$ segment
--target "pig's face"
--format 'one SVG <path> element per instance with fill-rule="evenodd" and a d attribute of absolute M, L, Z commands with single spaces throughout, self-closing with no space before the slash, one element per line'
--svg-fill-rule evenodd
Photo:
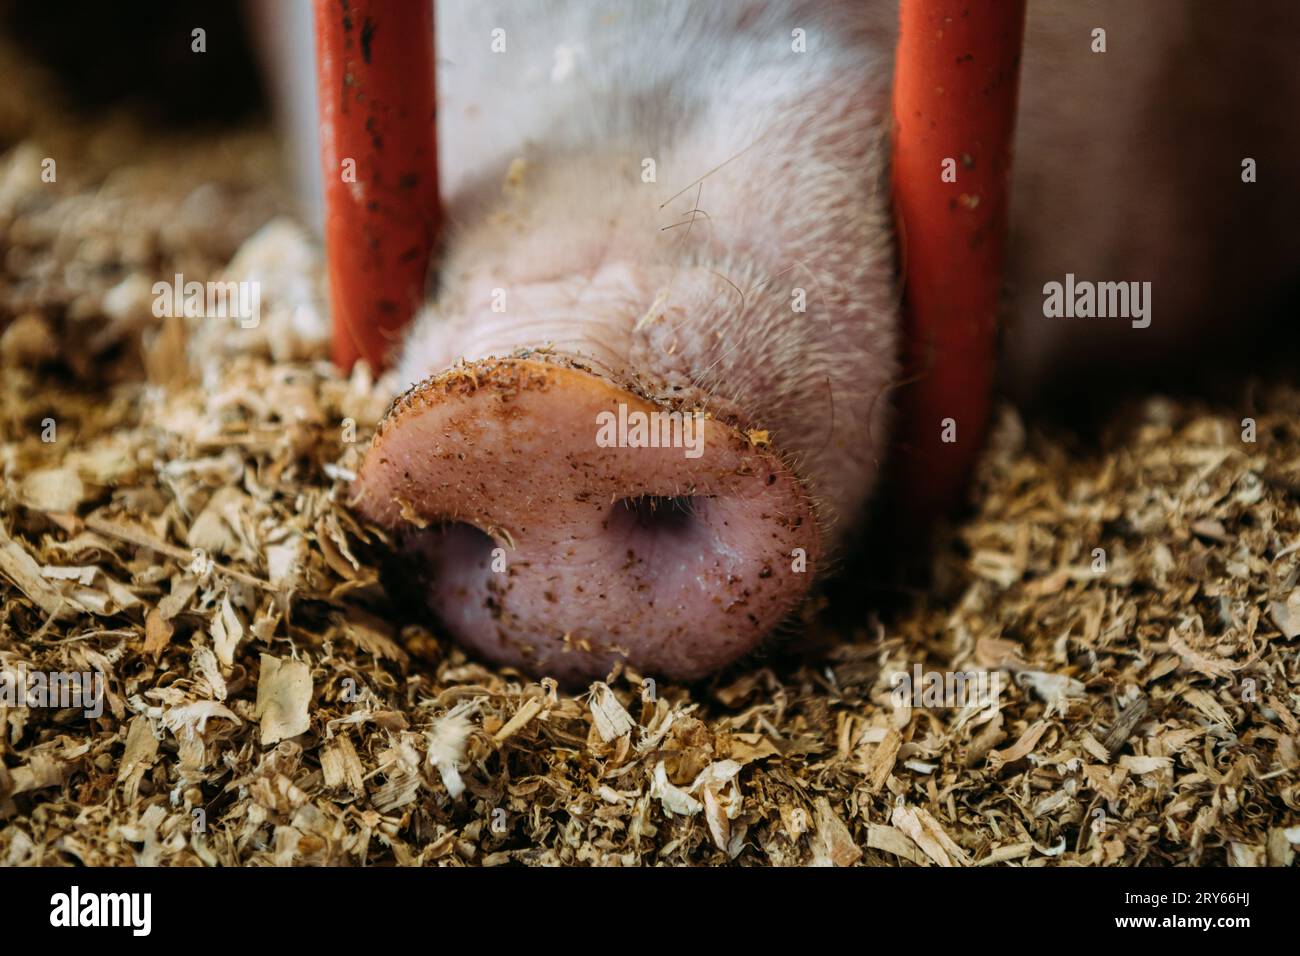
<path fill-rule="evenodd" d="M 599 13 L 567 10 L 568 21 L 512 27 L 512 14 L 500 11 L 506 35 L 529 37 L 527 50 L 495 56 L 471 26 L 440 10 L 441 41 L 457 67 L 440 75 L 452 229 L 439 271 L 440 291 L 407 340 L 400 372 L 415 387 L 394 406 L 365 462 L 355 492 L 362 513 L 402 531 L 411 570 L 427 581 L 428 604 L 450 633 L 487 658 L 564 678 L 599 677 L 621 656 L 648 676 L 695 678 L 746 653 L 801 602 L 841 529 L 854 520 L 874 481 L 895 351 L 893 276 L 882 176 L 884 76 L 867 77 L 863 49 L 797 53 L 789 24 L 753 6 L 750 18 L 629 15 L 598 30 Z M 542 61 L 580 30 L 590 31 L 572 83 L 550 82 L 530 97 Z M 490 108 L 522 114 L 513 138 L 499 118 L 478 120 Z M 639 79 L 632 63 L 653 63 Z"/>

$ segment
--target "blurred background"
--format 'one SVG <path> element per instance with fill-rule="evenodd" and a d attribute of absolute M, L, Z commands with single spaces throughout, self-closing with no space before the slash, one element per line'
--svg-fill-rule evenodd
<path fill-rule="evenodd" d="M 229 1 L 199 2 L 188 0 L 139 0 L 126 5 L 80 0 L 59 0 L 53 3 L 0 0 L 0 41 L 14 47 L 13 52 L 40 65 L 66 107 L 86 116 L 121 107 L 135 108 L 158 122 L 181 126 L 244 122 L 261 115 L 264 99 L 246 24 L 244 4 Z M 200 26 L 206 31 L 204 56 L 191 56 L 192 30 Z M 24 83 L 12 83 L 10 94 L 36 93 Z"/>

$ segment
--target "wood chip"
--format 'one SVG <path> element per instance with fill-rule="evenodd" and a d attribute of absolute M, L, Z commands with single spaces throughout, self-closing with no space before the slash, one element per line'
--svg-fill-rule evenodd
<path fill-rule="evenodd" d="M 260 660 L 261 668 L 257 685 L 257 697 L 254 715 L 261 721 L 261 745 L 268 746 L 306 732 L 310 726 L 309 708 L 312 696 L 311 672 L 305 663 L 297 660 L 279 659 L 263 653 Z"/>

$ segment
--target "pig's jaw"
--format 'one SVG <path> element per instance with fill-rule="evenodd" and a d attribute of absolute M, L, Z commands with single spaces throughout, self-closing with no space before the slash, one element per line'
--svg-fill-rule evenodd
<path fill-rule="evenodd" d="M 537 162 L 505 204 L 453 203 L 453 221 L 466 224 L 450 238 L 436 302 L 412 329 L 401 364 L 402 379 L 416 388 L 396 404 L 367 457 L 355 493 L 362 514 L 405 532 L 432 609 L 450 633 L 481 656 L 537 673 L 573 679 L 600 677 L 620 658 L 648 676 L 696 678 L 747 652 L 801 603 L 842 528 L 850 526 L 874 484 L 895 362 L 893 263 L 877 153 L 863 143 L 880 137 L 845 118 L 824 135 L 806 129 L 801 112 L 771 138 L 675 200 L 636 182 L 636 156 L 565 156 Z M 629 409 L 710 412 L 703 457 L 689 459 L 680 448 L 609 447 L 596 440 L 597 414 Z M 668 153 L 661 167 L 688 168 Z M 852 110 L 848 96 L 826 110 Z"/>

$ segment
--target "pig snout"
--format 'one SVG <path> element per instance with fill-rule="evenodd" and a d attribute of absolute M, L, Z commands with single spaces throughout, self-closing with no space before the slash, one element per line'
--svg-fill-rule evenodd
<path fill-rule="evenodd" d="M 727 13 L 693 14 L 669 48 L 643 49 L 655 33 L 629 15 L 612 35 L 605 20 L 577 5 L 561 7 L 574 23 L 528 25 L 529 41 L 504 58 L 476 52 L 496 19 L 456 32 L 477 7 L 448 7 L 438 40 L 456 52 L 456 69 L 440 73 L 442 157 L 450 230 L 437 270 L 439 289 L 406 340 L 398 371 L 411 389 L 395 403 L 362 464 L 352 498 L 361 515 L 394 530 L 405 569 L 443 629 L 482 658 L 567 680 L 602 677 L 621 659 L 646 676 L 695 679 L 748 653 L 800 605 L 871 491 L 886 423 L 886 389 L 895 372 L 895 297 L 883 171 L 884 70 L 862 79 L 860 48 L 815 58 L 782 51 L 756 56 L 754 44 L 791 35 L 779 10 L 753 6 L 772 22 Z M 552 73 L 551 52 L 577 34 L 588 37 L 574 83 Z M 674 7 L 654 6 L 645 17 L 675 18 Z M 595 71 L 617 69 L 620 83 L 604 83 Z M 496 10 L 510 36 L 514 8 Z M 487 104 L 519 105 L 512 118 Z"/>
<path fill-rule="evenodd" d="M 472 362 L 431 378 L 404 396 L 381 430 L 358 478 L 360 508 L 382 524 L 437 524 L 404 533 L 403 548 L 426 578 L 428 606 L 457 638 L 487 658 L 563 679 L 607 671 L 620 656 L 645 674 L 694 678 L 745 653 L 802 600 L 818 557 L 816 523 L 809 495 L 776 455 L 756 446 L 743 432 L 716 419 L 668 410 L 578 365 L 536 356 Z M 666 423 L 654 448 L 631 431 L 645 422 Z M 632 423 L 625 433 L 637 447 L 618 447 L 619 421 Z M 673 433 L 696 433 L 674 448 Z"/>

